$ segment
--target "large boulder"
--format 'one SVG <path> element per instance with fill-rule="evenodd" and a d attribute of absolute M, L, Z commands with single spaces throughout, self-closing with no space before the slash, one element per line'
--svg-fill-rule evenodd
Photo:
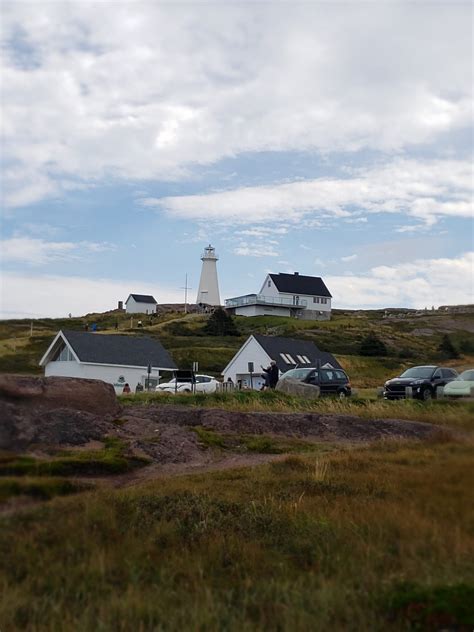
<path fill-rule="evenodd" d="M 21 376 L 5 374 L 0 376 L 0 399 L 23 407 L 32 408 L 38 411 L 52 410 L 59 408 L 87 412 L 99 415 L 115 415 L 119 413 L 120 407 L 113 386 L 100 380 L 86 379 L 67 377 L 47 377 Z"/>
<path fill-rule="evenodd" d="M 285 379 L 280 379 L 276 386 L 276 390 L 286 393 L 290 395 L 302 397 L 308 399 L 315 399 L 320 397 L 320 390 L 319 386 L 302 382 L 293 378 L 287 378 Z"/>
<path fill-rule="evenodd" d="M 120 413 L 121 409 L 112 386 L 98 380 L 61 377 L 50 377 L 46 378 L 29 376 L 0 375 L 0 449 L 9 450 L 23 450 L 34 445 L 55 445 L 64 444 L 79 445 L 101 437 L 110 429 L 112 418 Z"/>

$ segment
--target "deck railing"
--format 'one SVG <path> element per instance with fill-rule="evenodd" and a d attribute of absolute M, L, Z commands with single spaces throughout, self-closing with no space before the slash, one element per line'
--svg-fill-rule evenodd
<path fill-rule="evenodd" d="M 258 305 L 256 304 L 281 306 L 297 308 L 301 308 L 303 309 L 307 307 L 307 301 L 303 299 L 296 300 L 289 297 L 272 297 L 259 294 L 252 294 L 244 296 L 226 299 L 225 304 L 226 308 L 232 308 L 250 305 Z"/>

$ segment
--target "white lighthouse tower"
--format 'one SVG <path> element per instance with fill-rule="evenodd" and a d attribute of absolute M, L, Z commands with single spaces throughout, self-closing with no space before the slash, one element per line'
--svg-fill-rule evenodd
<path fill-rule="evenodd" d="M 217 274 L 217 265 L 218 257 L 215 252 L 215 248 L 209 244 L 205 249 L 201 257 L 202 263 L 203 261 L 199 287 L 196 302 L 198 304 L 200 303 L 215 306 L 220 306 L 220 298 Z"/>

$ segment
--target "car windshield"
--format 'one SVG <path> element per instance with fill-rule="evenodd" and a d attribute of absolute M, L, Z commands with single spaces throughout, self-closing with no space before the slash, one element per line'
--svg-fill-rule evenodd
<path fill-rule="evenodd" d="M 467 370 L 461 373 L 456 379 L 456 380 L 461 381 L 474 381 L 474 369 L 470 369 L 472 370 Z"/>
<path fill-rule="evenodd" d="M 422 379 L 429 378 L 433 375 L 434 367 L 428 366 L 423 367 L 414 367 L 407 370 L 401 374 L 400 378 L 417 378 Z"/>
<path fill-rule="evenodd" d="M 291 378 L 299 380 L 303 380 L 315 369 L 309 368 L 300 368 L 298 369 L 293 369 L 286 372 L 282 375 L 282 379 Z"/>

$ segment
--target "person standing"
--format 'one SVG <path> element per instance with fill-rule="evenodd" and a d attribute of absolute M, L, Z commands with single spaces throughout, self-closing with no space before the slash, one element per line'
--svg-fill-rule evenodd
<path fill-rule="evenodd" d="M 271 389 L 274 389 L 279 379 L 279 370 L 277 366 L 275 361 L 272 360 L 270 364 L 269 371 L 269 385 Z"/>

